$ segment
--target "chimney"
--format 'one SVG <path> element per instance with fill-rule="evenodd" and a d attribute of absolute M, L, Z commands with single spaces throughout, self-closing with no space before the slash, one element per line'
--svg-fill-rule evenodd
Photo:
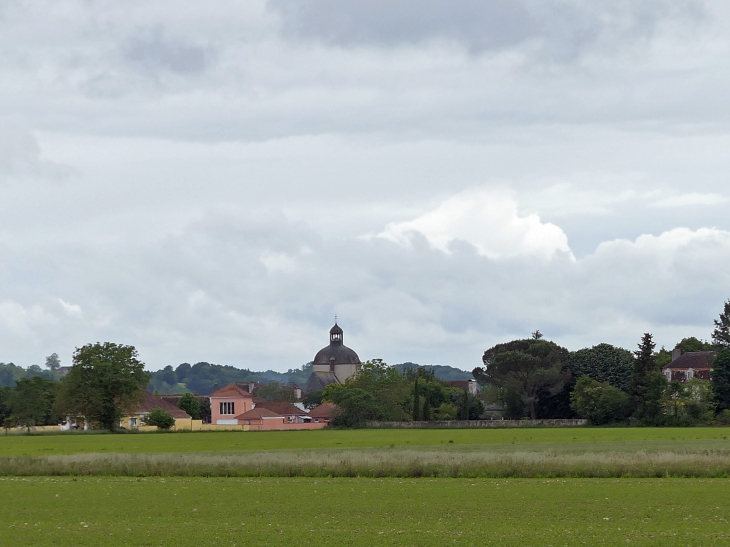
<path fill-rule="evenodd" d="M 253 382 L 249 382 L 249 388 L 248 390 L 250 394 L 253 394 L 255 387 L 255 383 Z"/>
<path fill-rule="evenodd" d="M 679 357 L 682 355 L 682 352 L 680 348 L 675 347 L 672 351 L 672 362 L 673 362 Z"/>

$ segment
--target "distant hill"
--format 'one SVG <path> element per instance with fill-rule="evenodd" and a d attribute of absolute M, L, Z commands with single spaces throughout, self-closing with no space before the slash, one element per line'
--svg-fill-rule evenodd
<path fill-rule="evenodd" d="M 262 372 L 252 371 L 248 369 L 241 369 L 227 365 L 212 364 L 205 362 L 200 362 L 193 365 L 186 363 L 181 364 L 174 368 L 169 365 L 161 370 L 153 372 L 147 389 L 153 392 L 157 390 L 160 394 L 190 392 L 202 395 L 208 395 L 213 392 L 215 386 L 222 387 L 233 382 L 267 382 L 276 381 L 282 383 L 292 382 L 301 386 L 305 384 L 312 370 L 312 364 L 308 363 L 297 369 L 291 369 L 284 373 L 269 370 Z"/>
<path fill-rule="evenodd" d="M 473 378 L 471 372 L 464 371 L 460 369 L 446 365 L 426 365 L 424 366 L 409 362 L 393 365 L 393 368 L 397 369 L 402 374 L 407 368 L 417 368 L 421 367 L 426 369 L 433 370 L 436 378 L 440 380 L 446 381 L 469 380 Z"/>

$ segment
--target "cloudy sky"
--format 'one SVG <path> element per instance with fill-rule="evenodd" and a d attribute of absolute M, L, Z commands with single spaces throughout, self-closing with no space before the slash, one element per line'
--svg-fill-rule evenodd
<path fill-rule="evenodd" d="M 668 348 L 687 335 L 707 338 L 730 290 L 730 6 L 721 0 L 285 0 L 225 2 L 0 0 L 0 361 L 29 366 L 55 351 L 67 365 L 76 346 L 104 340 L 135 345 L 150 369 L 202 360 L 248 368 L 284 370 L 306 363 L 326 341 L 336 313 L 345 332 L 345 342 L 362 357 L 474 368 L 488 346 L 539 331 L 572 350 L 605 342 L 633 349 L 645 331 Z"/>

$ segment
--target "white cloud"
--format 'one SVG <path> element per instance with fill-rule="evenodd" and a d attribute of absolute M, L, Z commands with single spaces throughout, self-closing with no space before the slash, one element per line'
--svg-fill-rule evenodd
<path fill-rule="evenodd" d="M 506 193 L 478 188 L 464 191 L 446 200 L 435 209 L 411 221 L 390 223 L 378 236 L 402 244 L 409 244 L 415 232 L 424 236 L 432 246 L 444 252 L 449 252 L 450 246 L 455 241 L 465 241 L 474 246 L 480 254 L 493 258 L 528 256 L 552 257 L 556 252 L 570 253 L 567 238 L 560 228 L 550 223 L 542 223 L 537 215 L 518 217 L 516 201 Z"/>

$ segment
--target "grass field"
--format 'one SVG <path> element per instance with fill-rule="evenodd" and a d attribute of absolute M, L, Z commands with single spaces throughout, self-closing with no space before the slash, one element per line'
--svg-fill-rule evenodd
<path fill-rule="evenodd" d="M 0 435 L 0 456 L 37 456 L 67 454 L 109 453 L 176 453 L 292 449 L 388 447 L 423 447 L 449 444 L 466 445 L 488 445 L 494 449 L 512 450 L 516 444 L 523 450 L 567 449 L 571 446 L 576 449 L 613 450 L 621 444 L 629 449 L 644 449 L 649 446 L 664 447 L 680 446 L 683 440 L 697 447 L 697 441 L 710 441 L 707 446 L 730 446 L 726 441 L 730 433 L 730 428 L 715 427 L 711 428 L 545 428 L 523 429 L 440 429 L 322 430 L 267 432 L 227 432 L 99 434 L 72 433 L 35 435 Z"/>
<path fill-rule="evenodd" d="M 661 479 L 470 480 L 466 479 L 164 479 L 34 478 L 30 479 L 0 479 L 0 498 L 7 500 L 0 515 L 0 545 L 25 546 L 170 545 L 179 546 L 284 545 L 355 546 L 396 545 L 442 546 L 447 545 L 684 545 L 727 545 L 730 541 L 728 493 L 729 480 Z"/>

